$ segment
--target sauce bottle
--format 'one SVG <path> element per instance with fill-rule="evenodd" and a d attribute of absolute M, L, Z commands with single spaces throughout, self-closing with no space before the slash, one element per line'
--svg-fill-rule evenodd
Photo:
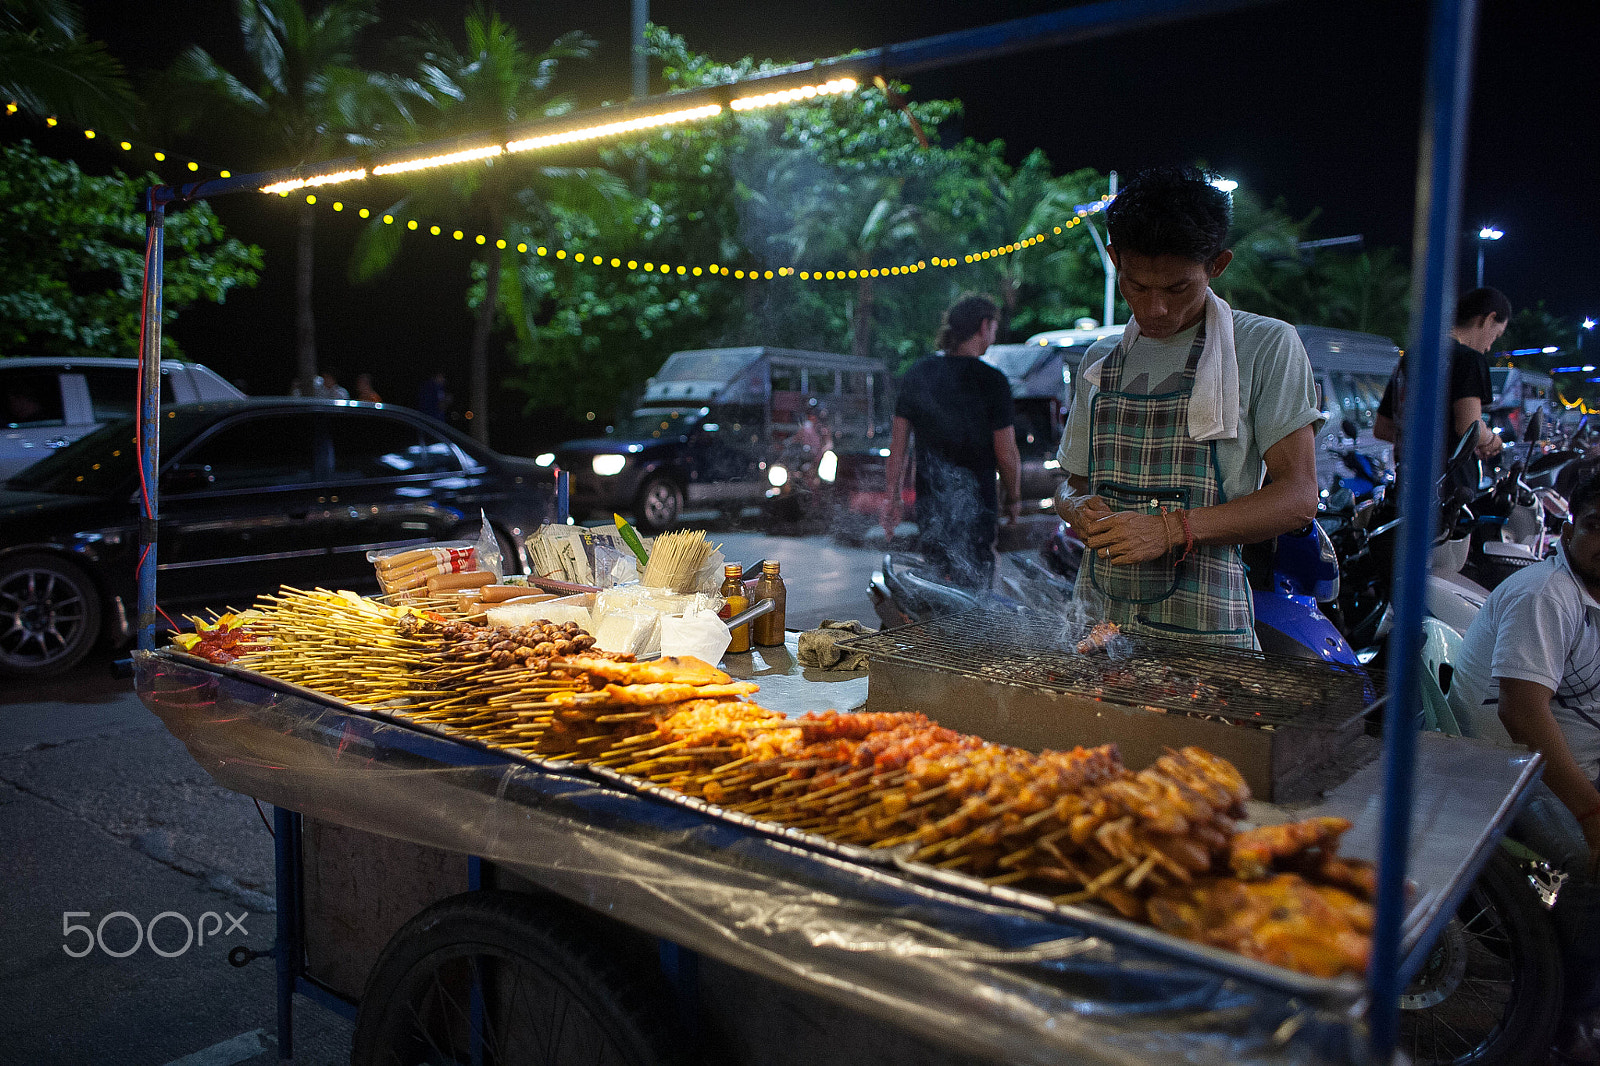
<path fill-rule="evenodd" d="M 725 579 L 719 592 L 726 601 L 718 616 L 726 620 L 744 611 L 751 605 L 745 593 L 741 564 L 725 564 Z M 729 653 L 749 652 L 751 645 L 751 625 L 746 623 L 730 630 L 731 641 L 727 649 Z"/>
<path fill-rule="evenodd" d="M 754 598 L 756 602 L 769 598 L 775 601 L 775 610 L 757 618 L 751 625 L 753 643 L 762 646 L 781 646 L 785 640 L 786 589 L 780 574 L 780 563 L 774 560 L 765 560 L 762 565 L 762 573 L 755 587 Z"/>

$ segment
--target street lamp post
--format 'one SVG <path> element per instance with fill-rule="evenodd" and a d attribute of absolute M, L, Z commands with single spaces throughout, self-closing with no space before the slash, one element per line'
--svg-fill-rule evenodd
<path fill-rule="evenodd" d="M 1484 251 L 1486 242 L 1500 240 L 1504 235 L 1504 231 L 1489 225 L 1484 225 L 1478 232 L 1476 287 L 1481 289 L 1484 285 Z"/>

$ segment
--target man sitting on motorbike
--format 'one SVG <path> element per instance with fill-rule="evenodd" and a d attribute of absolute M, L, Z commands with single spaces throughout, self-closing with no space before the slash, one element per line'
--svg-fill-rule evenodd
<path fill-rule="evenodd" d="M 1567 991 L 1568 1045 L 1581 1048 L 1580 1061 L 1600 1061 L 1600 898 L 1600 690 L 1600 479 L 1597 475 L 1580 484 L 1571 500 L 1571 520 L 1562 532 L 1558 552 L 1508 578 L 1492 592 L 1467 633 L 1449 695 L 1452 709 L 1467 735 L 1517 742 L 1544 754 L 1544 777 L 1515 827 L 1515 836 L 1570 875 L 1551 914 L 1560 934 Z"/>

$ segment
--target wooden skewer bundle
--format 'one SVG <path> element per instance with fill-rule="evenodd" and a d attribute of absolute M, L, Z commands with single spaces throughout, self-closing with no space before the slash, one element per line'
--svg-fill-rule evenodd
<path fill-rule="evenodd" d="M 702 530 L 688 530 L 661 534 L 653 540 L 647 565 L 640 579 L 643 585 L 683 592 L 693 591 L 696 577 L 716 547 L 708 542 Z"/>

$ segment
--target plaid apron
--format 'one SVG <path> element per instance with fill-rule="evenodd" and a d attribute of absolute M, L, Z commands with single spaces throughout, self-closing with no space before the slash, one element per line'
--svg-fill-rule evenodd
<path fill-rule="evenodd" d="M 1126 355 L 1120 342 L 1103 363 L 1100 390 L 1091 403 L 1089 485 L 1113 511 L 1136 510 L 1147 513 L 1212 506 L 1225 501 L 1214 442 L 1196 442 L 1188 435 L 1187 418 L 1189 399 L 1204 340 L 1203 323 L 1189 352 L 1181 391 L 1148 396 L 1119 392 Z M 1101 553 L 1090 551 L 1085 571 L 1108 619 L 1136 632 L 1141 629 L 1158 636 L 1197 639 L 1233 647 L 1256 649 L 1251 592 L 1238 546 L 1196 546 L 1182 563 L 1176 561 L 1179 552 L 1135 565 L 1111 565 Z"/>

